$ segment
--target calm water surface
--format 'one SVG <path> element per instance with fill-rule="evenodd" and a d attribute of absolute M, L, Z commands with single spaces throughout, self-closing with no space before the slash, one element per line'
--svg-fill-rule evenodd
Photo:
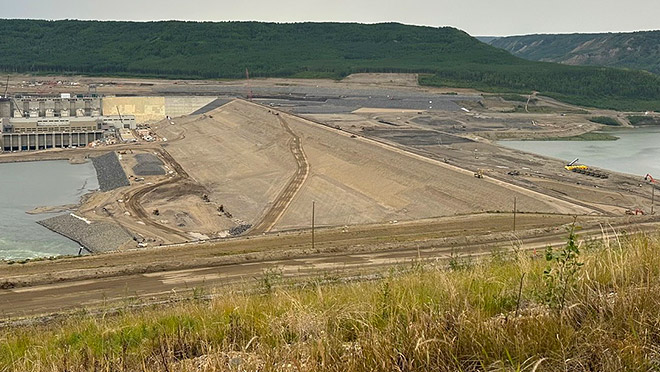
<path fill-rule="evenodd" d="M 99 188 L 95 170 L 91 163 L 72 165 L 65 161 L 47 161 L 43 162 L 35 162 L 0 164 L 0 259 L 20 259 L 78 253 L 79 244 L 50 231 L 35 222 L 58 214 L 48 214 L 30 215 L 25 212 L 41 206 L 54 206 L 78 203 L 82 195 Z"/>
<path fill-rule="evenodd" d="M 606 132 L 621 138 L 615 141 L 499 141 L 500 145 L 507 147 L 569 161 L 579 157 L 579 163 L 619 172 L 642 176 L 648 173 L 660 179 L 660 128 L 639 128 L 635 129 L 623 129 Z"/>

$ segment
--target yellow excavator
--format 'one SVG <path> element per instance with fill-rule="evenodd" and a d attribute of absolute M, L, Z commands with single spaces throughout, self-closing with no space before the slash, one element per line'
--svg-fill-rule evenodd
<path fill-rule="evenodd" d="M 588 166 L 584 165 L 576 165 L 576 164 L 579 159 L 577 158 L 575 159 L 566 165 L 565 164 L 565 169 L 571 171 L 572 171 L 575 169 L 584 169 L 584 170 L 588 169 Z"/>

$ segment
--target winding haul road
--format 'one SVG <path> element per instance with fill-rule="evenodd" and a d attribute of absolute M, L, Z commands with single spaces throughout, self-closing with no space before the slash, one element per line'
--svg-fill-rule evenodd
<path fill-rule="evenodd" d="M 170 184 L 176 183 L 189 178 L 187 173 L 169 153 L 159 147 L 155 149 L 166 163 L 175 171 L 175 175 L 171 178 L 155 184 L 142 187 L 138 189 L 131 190 L 124 195 L 124 200 L 126 200 L 126 206 L 128 210 L 142 222 L 167 234 L 171 234 L 179 237 L 185 241 L 191 240 L 188 235 L 181 231 L 156 222 L 150 218 L 149 214 L 144 209 L 141 204 L 141 199 L 150 192 L 159 187 Z"/>
<path fill-rule="evenodd" d="M 259 223 L 256 224 L 249 232 L 250 234 L 257 235 L 269 232 L 282 216 L 304 183 L 308 176 L 310 168 L 308 161 L 303 149 L 301 138 L 293 132 L 284 118 L 282 113 L 277 113 L 281 126 L 288 132 L 291 137 L 288 142 L 289 148 L 295 159 L 297 168 L 295 173 L 281 193 L 277 197 Z"/>

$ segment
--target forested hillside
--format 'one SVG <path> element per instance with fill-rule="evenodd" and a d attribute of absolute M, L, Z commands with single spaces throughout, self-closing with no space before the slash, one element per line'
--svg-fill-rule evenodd
<path fill-rule="evenodd" d="M 410 26 L 392 23 L 375 25 L 328 23 L 309 23 L 283 24 L 248 22 L 201 23 L 193 22 L 125 22 L 0 20 L 0 69 L 12 72 L 94 74 L 98 75 L 153 76 L 168 78 L 241 78 L 248 67 L 252 76 L 271 77 L 317 77 L 340 78 L 355 72 L 411 72 L 426 73 L 421 80 L 422 84 L 458 87 L 471 87 L 492 91 L 538 92 L 574 103 L 630 110 L 660 110 L 660 77 L 640 72 L 630 72 L 599 68 L 578 68 L 547 63 L 530 62 L 513 56 L 505 51 L 485 44 L 456 29 Z"/>
<path fill-rule="evenodd" d="M 531 60 L 540 61 L 558 62 L 573 65 L 594 65 L 640 69 L 660 74 L 660 31 L 648 31 L 646 32 L 586 34 L 538 35 L 515 36 L 500 38 L 488 42 L 494 46 L 504 49 L 520 57 Z"/>

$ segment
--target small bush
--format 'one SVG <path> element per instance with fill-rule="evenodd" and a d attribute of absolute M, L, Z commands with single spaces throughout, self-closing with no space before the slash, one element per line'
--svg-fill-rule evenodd
<path fill-rule="evenodd" d="M 639 115 L 635 116 L 629 116 L 627 117 L 631 124 L 634 125 L 660 125 L 660 117 L 644 116 Z"/>
<path fill-rule="evenodd" d="M 621 125 L 619 121 L 611 117 L 605 116 L 596 116 L 598 117 L 593 117 L 588 120 L 595 123 L 597 123 L 612 126 L 619 126 Z"/>
<path fill-rule="evenodd" d="M 528 98 L 524 96 L 517 94 L 501 94 L 498 96 L 507 101 L 522 102 L 527 102 Z M 533 100 L 536 101 L 536 99 Z"/>

